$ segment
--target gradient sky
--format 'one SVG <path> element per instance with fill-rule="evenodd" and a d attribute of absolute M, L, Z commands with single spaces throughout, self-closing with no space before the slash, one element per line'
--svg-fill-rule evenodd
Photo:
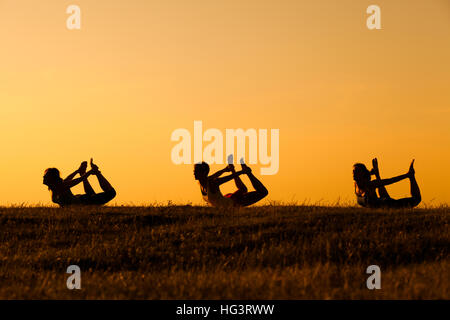
<path fill-rule="evenodd" d="M 320 0 L 316 1 L 280 0 L 126 0 L 0 0 L 0 146 L 0 204 L 50 204 L 50 194 L 41 182 L 44 169 L 55 165 L 66 176 L 92 156 L 118 192 L 116 204 L 181 203 L 203 203 L 190 165 L 173 165 L 169 154 L 175 143 L 170 141 L 171 132 L 179 127 L 193 130 L 193 120 L 202 120 L 204 128 L 280 129 L 280 170 L 275 176 L 259 176 L 270 190 L 268 201 L 323 203 L 354 202 L 351 170 L 354 162 L 370 163 L 371 157 L 378 156 L 382 178 L 405 173 L 412 158 L 416 158 L 416 170 L 425 205 L 450 203 L 450 47 L 450 0 Z M 66 30 L 66 7 L 71 4 L 80 5 L 82 15 L 82 30 Z M 382 30 L 368 30 L 366 8 L 372 4 L 380 5 Z M 408 181 L 389 188 L 393 197 L 409 195 Z M 223 191 L 233 190 L 231 183 Z"/>

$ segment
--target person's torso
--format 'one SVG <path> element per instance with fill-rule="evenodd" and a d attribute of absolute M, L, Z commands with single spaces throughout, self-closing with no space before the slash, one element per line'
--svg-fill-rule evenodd
<path fill-rule="evenodd" d="M 229 207 L 234 205 L 234 203 L 232 199 L 223 196 L 221 192 L 219 187 L 214 186 L 211 182 L 207 182 L 206 191 L 205 188 L 201 186 L 201 191 L 203 199 L 211 205 L 217 207 Z"/>
<path fill-rule="evenodd" d="M 64 190 L 52 191 L 52 201 L 62 206 L 72 204 L 76 199 L 76 198 L 73 194 L 70 189 L 62 189 Z"/>
<path fill-rule="evenodd" d="M 362 205 L 363 206 L 370 204 L 377 201 L 378 199 L 375 189 L 369 187 L 369 186 L 362 188 L 361 189 L 355 181 L 355 196 L 356 194 L 358 204 Z"/>

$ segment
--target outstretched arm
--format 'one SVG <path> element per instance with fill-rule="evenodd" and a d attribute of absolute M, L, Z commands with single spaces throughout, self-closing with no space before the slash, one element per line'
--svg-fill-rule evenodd
<path fill-rule="evenodd" d="M 227 176 L 215 179 L 215 183 L 219 186 L 241 175 L 246 173 L 246 172 L 242 170 L 242 171 L 235 172 Z"/>
<path fill-rule="evenodd" d="M 371 181 L 371 183 L 372 187 L 377 188 L 383 187 L 383 186 L 395 183 L 400 181 L 406 179 L 414 177 L 415 172 L 414 169 L 414 159 L 411 163 L 409 170 L 406 174 L 395 177 L 388 179 L 377 180 Z"/>
<path fill-rule="evenodd" d="M 378 188 L 395 183 L 405 179 L 409 178 L 410 175 L 408 173 L 406 174 L 401 175 L 388 179 L 378 179 L 370 182 L 371 184 L 374 188 Z"/>
<path fill-rule="evenodd" d="M 212 179 L 216 179 L 218 178 L 225 173 L 230 171 L 229 167 L 227 165 L 227 167 L 221 170 L 220 170 L 213 174 L 208 177 L 208 178 Z"/>
<path fill-rule="evenodd" d="M 83 175 L 86 171 L 87 163 L 88 162 L 84 161 L 80 164 L 80 167 L 75 171 L 64 179 L 64 182 L 68 182 L 72 180 L 75 176 L 77 174 Z"/>
<path fill-rule="evenodd" d="M 79 178 L 74 179 L 69 181 L 64 181 L 66 187 L 71 188 L 77 185 L 88 178 L 93 172 L 91 170 L 87 172 Z"/>
<path fill-rule="evenodd" d="M 64 182 L 68 182 L 72 180 L 75 176 L 75 175 L 79 173 L 79 169 L 78 169 L 72 173 L 65 178 L 64 181 Z"/>

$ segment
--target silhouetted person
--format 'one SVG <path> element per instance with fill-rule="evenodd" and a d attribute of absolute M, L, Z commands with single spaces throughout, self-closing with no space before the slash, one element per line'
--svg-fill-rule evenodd
<path fill-rule="evenodd" d="M 364 164 L 358 163 L 354 164 L 353 169 L 353 178 L 355 182 L 355 193 L 357 197 L 357 201 L 361 206 L 373 208 L 387 207 L 388 208 L 397 208 L 416 207 L 421 201 L 421 195 L 420 190 L 415 178 L 414 161 L 412 161 L 408 173 L 388 179 L 381 179 L 380 176 L 377 159 L 376 158 L 372 160 L 373 168 L 370 172 Z M 405 179 L 410 179 L 411 198 L 392 199 L 384 186 L 398 182 Z M 371 175 L 375 175 L 375 180 L 371 180 Z M 378 196 L 375 189 L 378 189 Z"/>
<path fill-rule="evenodd" d="M 225 168 L 209 176 L 210 167 L 207 163 L 204 162 L 194 165 L 194 173 L 195 179 L 199 181 L 201 192 L 204 199 L 206 201 L 213 206 L 218 207 L 243 207 L 251 205 L 259 201 L 268 195 L 268 191 L 262 183 L 253 175 L 251 170 L 248 166 L 241 162 L 242 170 L 237 172 L 236 171 L 233 164 L 230 164 Z M 224 195 L 223 196 L 220 190 L 220 185 L 221 185 L 233 179 L 238 189 L 236 192 Z M 250 180 L 255 191 L 248 192 L 248 189 L 239 177 L 239 176 L 246 173 Z M 227 172 L 231 172 L 231 174 L 224 177 L 220 177 Z"/>
<path fill-rule="evenodd" d="M 116 196 L 116 192 L 109 182 L 104 177 L 99 170 L 97 165 L 94 164 L 92 159 L 90 161 L 91 169 L 86 173 L 87 165 L 87 161 L 82 162 L 78 170 L 69 175 L 64 181 L 60 176 L 59 170 L 55 168 L 50 168 L 46 170 L 43 179 L 43 184 L 47 185 L 52 194 L 52 201 L 62 206 L 77 205 L 103 205 L 112 200 Z M 96 193 L 90 184 L 87 178 L 91 175 L 95 175 L 99 182 L 100 186 L 104 192 Z M 71 192 L 71 188 L 82 182 L 86 194 L 79 195 L 75 195 Z M 73 178 L 79 173 L 79 178 Z"/>

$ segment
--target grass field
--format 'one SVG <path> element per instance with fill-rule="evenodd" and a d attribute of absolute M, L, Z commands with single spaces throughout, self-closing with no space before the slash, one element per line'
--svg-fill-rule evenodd
<path fill-rule="evenodd" d="M 373 211 L 352 207 L 290 206 L 267 206 L 228 211 L 205 207 L 177 206 L 154 207 L 117 207 L 64 209 L 54 208 L 0 208 L 0 299 L 450 299 L 450 208 L 383 211 L 378 209 Z M 374 264 L 381 267 L 381 290 L 368 290 L 366 286 L 366 267 Z M 81 290 L 68 290 L 66 285 L 68 265 L 78 265 L 81 269 Z"/>

